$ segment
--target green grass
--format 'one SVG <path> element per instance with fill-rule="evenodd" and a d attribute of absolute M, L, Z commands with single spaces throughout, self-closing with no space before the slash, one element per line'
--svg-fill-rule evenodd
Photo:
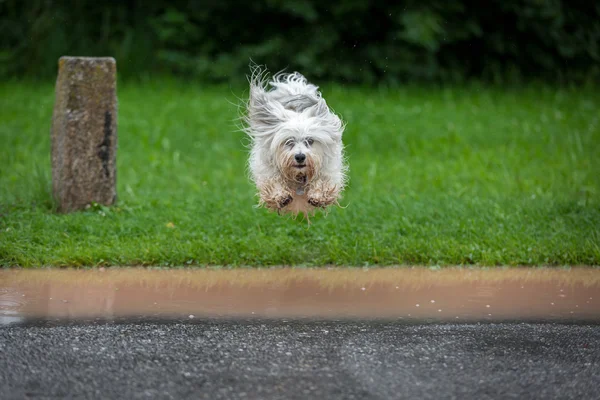
<path fill-rule="evenodd" d="M 255 207 L 257 198 L 245 171 L 247 140 L 235 130 L 236 96 L 244 96 L 244 90 L 165 81 L 155 81 L 150 84 L 120 84 L 119 93 L 118 205 L 110 208 L 98 207 L 65 216 L 52 212 L 49 132 L 54 99 L 52 84 L 0 83 L 0 266 L 83 265 L 324 265 L 422 264 L 551 265 L 600 264 L 600 92 L 594 89 L 560 89 L 534 85 L 517 89 L 480 87 L 474 84 L 464 87 L 409 87 L 391 90 L 321 85 L 328 102 L 348 122 L 345 140 L 350 168 L 350 184 L 340 207 L 312 218 L 310 228 L 305 221 L 284 218 Z"/>

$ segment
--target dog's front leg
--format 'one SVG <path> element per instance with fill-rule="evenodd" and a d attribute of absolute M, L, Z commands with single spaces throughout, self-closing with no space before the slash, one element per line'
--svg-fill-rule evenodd
<path fill-rule="evenodd" d="M 277 211 L 281 210 L 293 201 L 293 195 L 289 188 L 288 188 L 277 179 L 263 182 L 259 186 L 260 201 L 266 208 Z"/>
<path fill-rule="evenodd" d="M 337 202 L 340 192 L 340 187 L 330 181 L 322 180 L 318 180 L 310 184 L 307 194 L 308 203 L 314 207 L 321 208 L 325 208 Z"/>

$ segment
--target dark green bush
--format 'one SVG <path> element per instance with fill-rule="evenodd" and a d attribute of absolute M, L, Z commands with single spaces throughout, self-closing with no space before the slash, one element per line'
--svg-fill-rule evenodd
<path fill-rule="evenodd" d="M 353 0 L 338 2 L 310 0 L 260 0 L 240 2 L 172 0 L 168 1 L 102 1 L 0 0 L 0 76 L 50 77 L 55 75 L 57 59 L 62 55 L 115 56 L 121 76 L 132 78 L 154 73 L 168 73 L 210 81 L 227 81 L 244 78 L 250 59 L 274 69 L 298 69 L 314 78 L 371 84 L 378 82 L 390 83 L 409 80 L 443 81 L 473 78 L 491 80 L 511 78 L 562 80 L 578 80 L 598 77 L 600 60 L 600 3 L 588 0 L 492 0 L 487 2 L 427 0 L 383 1 Z"/>

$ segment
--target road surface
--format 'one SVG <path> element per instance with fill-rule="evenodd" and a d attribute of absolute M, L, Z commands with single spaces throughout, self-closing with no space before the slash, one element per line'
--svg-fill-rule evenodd
<path fill-rule="evenodd" d="M 248 399 L 555 399 L 600 399 L 600 325 L 593 323 L 502 322 L 468 323 L 464 324 L 390 321 L 222 320 L 196 318 L 183 321 L 160 321 L 148 320 L 101 322 L 27 323 L 0 327 L 0 399 L 50 398 L 73 398 Z"/>

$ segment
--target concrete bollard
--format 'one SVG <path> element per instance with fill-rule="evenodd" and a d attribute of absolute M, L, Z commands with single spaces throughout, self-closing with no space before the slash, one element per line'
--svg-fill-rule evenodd
<path fill-rule="evenodd" d="M 58 65 L 58 74 L 55 91 L 55 101 L 51 133 L 51 149 L 53 194 L 58 204 L 58 212 L 69 212 L 82 209 L 92 202 L 105 205 L 112 205 L 116 200 L 117 109 L 116 80 L 116 62 L 114 58 L 60 57 Z"/>

